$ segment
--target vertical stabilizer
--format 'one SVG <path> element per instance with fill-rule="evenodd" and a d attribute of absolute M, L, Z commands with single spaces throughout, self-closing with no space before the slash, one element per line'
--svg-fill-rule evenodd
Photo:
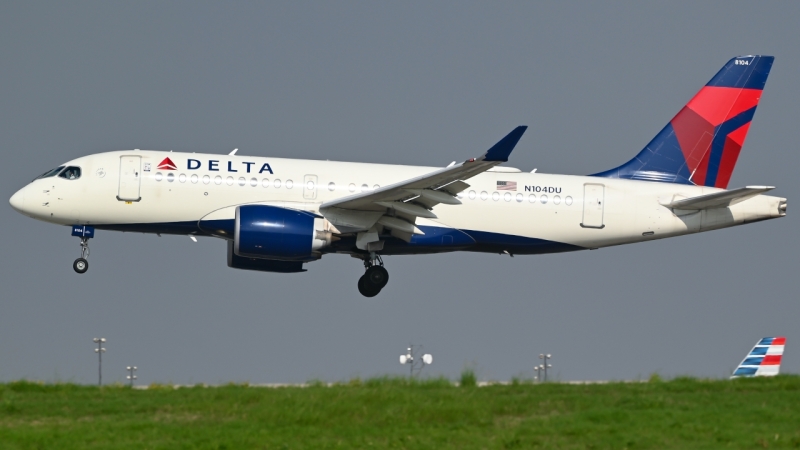
<path fill-rule="evenodd" d="M 780 366 L 785 344 L 786 337 L 765 337 L 759 341 L 739 365 L 730 378 L 742 377 L 761 376 L 774 376 L 779 374 Z"/>
<path fill-rule="evenodd" d="M 773 56 L 740 56 L 730 60 L 633 159 L 622 165 L 594 176 L 678 183 L 723 188 L 727 187 L 744 142 L 774 60 Z"/>

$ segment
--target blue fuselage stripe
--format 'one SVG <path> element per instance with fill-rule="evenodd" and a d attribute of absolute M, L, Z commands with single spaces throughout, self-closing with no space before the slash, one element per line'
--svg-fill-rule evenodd
<path fill-rule="evenodd" d="M 435 253 L 453 251 L 467 251 L 493 253 L 508 253 L 520 255 L 554 253 L 583 250 L 583 247 L 541 239 L 499 233 L 471 230 L 461 230 L 443 227 L 419 226 L 425 235 L 415 235 L 409 243 L 390 236 L 382 236 L 385 240 L 383 255 L 406 254 Z M 232 239 L 234 232 L 234 219 L 205 221 L 201 223 L 192 221 L 163 223 L 119 224 L 108 224 L 94 225 L 97 229 L 132 232 L 185 235 L 194 234 Z M 354 245 L 355 239 L 345 239 L 337 243 L 337 250 L 342 250 Z"/>

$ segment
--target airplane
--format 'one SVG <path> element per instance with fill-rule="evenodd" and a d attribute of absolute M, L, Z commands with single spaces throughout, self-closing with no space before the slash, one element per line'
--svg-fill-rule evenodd
<path fill-rule="evenodd" d="M 504 164 L 527 128 L 517 127 L 482 155 L 445 168 L 306 160 L 236 155 L 236 150 L 227 155 L 138 150 L 109 151 L 73 159 L 41 175 L 10 197 L 11 207 L 28 217 L 71 227 L 73 236 L 80 238 L 81 255 L 72 266 L 79 275 L 88 271 L 89 240 L 99 230 L 213 237 L 227 240 L 227 265 L 233 268 L 276 273 L 306 272 L 305 265 L 329 254 L 345 254 L 362 260 L 365 270 L 357 282 L 360 294 L 373 298 L 388 284 L 389 275 L 383 263 L 383 256 L 465 251 L 517 256 L 595 249 L 696 233 L 786 216 L 787 199 L 763 194 L 775 187 L 749 186 L 726 190 L 771 68 L 774 56 L 733 57 L 632 160 L 612 169 L 586 176 L 527 173 Z"/>
<path fill-rule="evenodd" d="M 765 337 L 757 342 L 754 347 L 734 371 L 730 378 L 761 376 L 774 376 L 779 374 L 781 361 L 785 346 L 786 337 Z"/>

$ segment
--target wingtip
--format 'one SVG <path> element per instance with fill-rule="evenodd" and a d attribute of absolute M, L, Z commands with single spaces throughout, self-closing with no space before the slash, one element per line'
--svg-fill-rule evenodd
<path fill-rule="evenodd" d="M 483 158 L 483 161 L 495 161 L 504 162 L 508 161 L 508 157 L 515 147 L 528 127 L 523 125 L 517 127 L 508 134 L 487 151 Z"/>

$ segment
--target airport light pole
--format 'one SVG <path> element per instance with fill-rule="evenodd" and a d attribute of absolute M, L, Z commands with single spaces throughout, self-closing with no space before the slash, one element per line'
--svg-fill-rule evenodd
<path fill-rule="evenodd" d="M 418 346 L 415 352 L 414 346 L 410 345 L 407 349 L 407 354 L 399 356 L 399 360 L 401 364 L 408 364 L 410 371 L 410 377 L 413 377 L 415 370 L 418 375 L 426 365 L 432 364 L 432 354 L 423 354 L 421 358 L 417 359 L 415 358 L 414 354 L 422 350 L 422 346 Z"/>
<path fill-rule="evenodd" d="M 552 358 L 552 354 L 540 354 L 538 358 L 543 360 L 543 364 L 539 366 L 544 370 L 544 380 L 546 383 L 547 379 L 547 369 L 552 367 L 552 365 L 547 362 L 548 360 Z"/>
<path fill-rule="evenodd" d="M 128 380 L 130 380 L 130 386 L 132 389 L 134 382 L 134 380 L 138 378 L 137 377 L 134 373 L 137 369 L 137 367 L 135 366 L 127 366 L 126 370 L 130 373 L 127 377 Z"/>
<path fill-rule="evenodd" d="M 98 355 L 98 386 L 102 386 L 102 355 L 106 350 L 102 345 L 106 342 L 106 338 L 93 338 L 93 342 L 99 346 L 94 350 Z"/>
<path fill-rule="evenodd" d="M 535 379 L 540 382 L 541 382 L 541 376 L 542 372 L 544 369 L 543 365 L 540 364 L 535 366 L 534 370 L 536 373 Z"/>

